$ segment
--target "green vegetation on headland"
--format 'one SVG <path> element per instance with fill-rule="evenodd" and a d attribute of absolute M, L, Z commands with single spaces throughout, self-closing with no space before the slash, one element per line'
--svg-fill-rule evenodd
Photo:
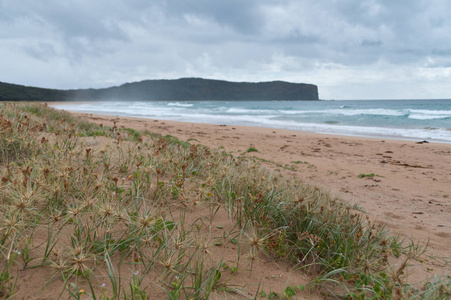
<path fill-rule="evenodd" d="M 68 113 L 54 110 L 42 104 L 24 103 L 2 103 L 0 110 L 0 297 L 38 297 L 51 289 L 52 297 L 104 299 L 164 299 L 247 298 L 252 287 L 253 298 L 288 299 L 296 294 L 313 293 L 343 299 L 449 299 L 451 288 L 450 278 L 426 283 L 422 289 L 411 285 L 404 280 L 411 260 L 422 261 L 425 249 L 422 245 L 402 241 L 368 219 L 354 207 L 332 197 L 322 189 L 276 175 L 244 156 L 235 157 L 227 152 L 181 141 L 171 136 L 163 136 L 114 126 L 110 127 L 83 122 Z M 263 285 L 240 286 L 243 282 L 243 274 L 251 274 L 258 259 L 290 264 L 294 271 L 307 273 L 312 279 L 308 284 L 288 286 L 281 291 L 270 291 Z M 41 288 L 34 291 L 27 287 L 26 278 L 41 279 Z M 226 260 L 211 254 L 225 247 Z"/>
<path fill-rule="evenodd" d="M 232 101 L 257 100 L 318 100 L 318 90 L 316 85 L 300 83 L 292 83 L 279 81 L 252 83 L 248 82 L 233 82 L 196 78 L 183 78 L 175 80 L 147 80 L 139 82 L 127 83 L 119 86 L 101 89 L 60 90 L 30 87 L 0 82 L 0 101 L 88 101 L 111 100 L 134 101 L 185 101 L 208 100 L 228 100 Z"/>

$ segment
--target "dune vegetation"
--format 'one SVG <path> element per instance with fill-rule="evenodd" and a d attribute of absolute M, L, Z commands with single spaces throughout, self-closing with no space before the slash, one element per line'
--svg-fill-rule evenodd
<path fill-rule="evenodd" d="M 24 297 L 91 299 L 181 299 L 264 298 L 273 299 L 311 297 L 353 299 L 447 299 L 451 293 L 450 279 L 438 279 L 423 286 L 414 286 L 405 281 L 406 270 L 411 260 L 422 261 L 426 246 L 410 241 L 404 241 L 369 220 L 358 208 L 331 196 L 322 189 L 276 175 L 261 166 L 261 162 L 244 156 L 234 156 L 221 149 L 213 149 L 191 142 L 180 141 L 176 138 L 116 126 L 110 127 L 83 122 L 64 111 L 58 111 L 39 103 L 2 103 L 0 108 L 0 295 L 4 298 Z M 264 286 L 255 270 L 262 262 L 272 262 L 308 276 L 309 281 L 286 285 L 278 290 Z"/>

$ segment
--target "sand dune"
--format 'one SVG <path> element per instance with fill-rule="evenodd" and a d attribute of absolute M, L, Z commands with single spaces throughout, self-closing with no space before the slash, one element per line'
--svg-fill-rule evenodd
<path fill-rule="evenodd" d="M 320 186 L 346 201 L 358 204 L 374 220 L 386 224 L 388 229 L 406 238 L 412 238 L 416 241 L 429 243 L 429 250 L 431 255 L 449 260 L 451 245 L 451 144 L 421 143 L 411 141 L 387 140 L 314 134 L 287 130 L 234 126 L 227 126 L 107 116 L 77 113 L 82 119 L 111 126 L 115 120 L 119 126 L 175 136 L 182 140 L 191 140 L 215 148 L 222 147 L 235 154 L 259 157 L 264 165 L 287 176 L 299 178 L 308 183 Z M 432 259 L 412 267 L 410 277 L 412 281 L 419 281 L 437 274 L 446 274 L 448 270 L 443 260 L 436 261 Z M 255 148 L 259 152 L 245 152 L 251 147 Z"/>

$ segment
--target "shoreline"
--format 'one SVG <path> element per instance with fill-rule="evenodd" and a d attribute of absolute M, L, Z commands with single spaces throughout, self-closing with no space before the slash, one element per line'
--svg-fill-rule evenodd
<path fill-rule="evenodd" d="M 197 122 L 186 118 L 180 118 L 180 120 L 174 120 L 160 116 L 132 114 L 125 112 L 121 115 L 118 115 L 117 112 L 98 112 L 86 110 L 87 111 L 78 111 L 66 110 L 70 112 L 92 114 L 96 114 L 113 117 L 134 118 L 140 118 L 152 120 L 156 119 L 177 122 L 196 123 L 204 125 L 217 125 L 238 126 L 284 130 L 288 130 L 298 132 L 305 132 L 309 133 L 336 136 L 352 137 L 378 139 L 385 139 L 405 141 L 412 141 L 419 142 L 426 141 L 430 143 L 438 143 L 451 145 L 451 141 L 447 138 L 440 139 L 440 136 L 433 137 L 426 133 L 430 131 L 431 133 L 440 128 L 423 127 L 425 128 L 387 128 L 374 126 L 368 127 L 364 127 L 352 125 L 342 125 L 334 126 L 329 124 L 317 123 L 309 123 L 293 125 L 287 125 L 267 124 L 264 122 L 256 123 L 252 121 L 240 122 L 234 122 L 230 120 L 221 121 L 209 120 L 204 120 Z M 53 107 L 58 106 L 58 109 L 65 110 L 63 106 L 68 105 L 90 104 L 93 102 L 53 102 L 48 104 Z"/>
<path fill-rule="evenodd" d="M 451 223 L 449 217 L 451 212 L 451 164 L 443 163 L 451 160 L 451 145 L 443 143 L 428 143 L 418 144 L 413 141 L 330 135 L 271 128 L 190 123 L 142 118 L 112 116 L 70 112 L 84 120 L 109 126 L 116 122 L 117 126 L 167 135 L 172 135 L 183 141 L 202 144 L 214 148 L 222 148 L 234 155 L 254 156 L 266 167 L 285 176 L 296 178 L 308 184 L 318 186 L 345 201 L 356 204 L 364 209 L 372 221 L 384 225 L 394 233 L 417 242 L 429 242 L 428 249 L 431 255 L 449 260 L 449 249 L 451 249 Z M 448 271 L 447 266 L 432 260 L 429 262 L 419 263 L 411 269 L 413 281 L 419 281 L 435 274 L 445 275 Z M 253 147 L 259 152 L 245 152 Z"/>

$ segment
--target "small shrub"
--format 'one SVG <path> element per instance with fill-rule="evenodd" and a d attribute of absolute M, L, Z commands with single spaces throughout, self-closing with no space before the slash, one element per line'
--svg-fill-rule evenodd
<path fill-rule="evenodd" d="M 376 176 L 374 173 L 366 174 L 362 173 L 357 176 L 360 178 L 372 178 Z"/>

